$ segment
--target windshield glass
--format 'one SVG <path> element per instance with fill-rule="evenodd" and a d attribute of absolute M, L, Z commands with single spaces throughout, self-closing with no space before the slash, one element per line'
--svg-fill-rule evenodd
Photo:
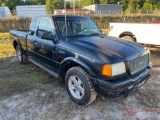
<path fill-rule="evenodd" d="M 61 36 L 64 37 L 70 37 L 83 36 L 98 35 L 100 34 L 100 31 L 99 30 L 92 20 L 87 18 L 74 17 L 72 18 L 67 18 L 66 22 L 66 26 L 65 23 L 65 19 L 63 18 L 56 18 L 56 23 L 60 32 Z"/>

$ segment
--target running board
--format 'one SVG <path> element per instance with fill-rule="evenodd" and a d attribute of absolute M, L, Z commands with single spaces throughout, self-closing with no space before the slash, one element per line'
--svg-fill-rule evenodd
<path fill-rule="evenodd" d="M 41 68 L 55 77 L 58 78 L 58 74 L 54 72 L 46 67 L 42 65 L 36 61 L 30 58 L 29 57 L 29 61 Z"/>

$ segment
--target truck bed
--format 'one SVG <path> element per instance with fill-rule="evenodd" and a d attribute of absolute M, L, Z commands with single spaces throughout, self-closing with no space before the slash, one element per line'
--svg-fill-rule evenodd
<path fill-rule="evenodd" d="M 19 38 L 20 37 L 25 39 L 29 31 L 30 30 L 10 30 L 10 34 L 11 34 Z"/>

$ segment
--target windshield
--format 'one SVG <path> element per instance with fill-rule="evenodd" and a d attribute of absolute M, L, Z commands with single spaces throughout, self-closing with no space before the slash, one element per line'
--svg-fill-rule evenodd
<path fill-rule="evenodd" d="M 98 35 L 100 34 L 100 31 L 99 30 L 92 20 L 87 18 L 74 17 L 72 18 L 67 18 L 66 22 L 66 26 L 65 23 L 65 19 L 63 18 L 56 18 L 56 23 L 60 32 L 61 36 L 64 37 L 70 37 L 83 36 Z"/>

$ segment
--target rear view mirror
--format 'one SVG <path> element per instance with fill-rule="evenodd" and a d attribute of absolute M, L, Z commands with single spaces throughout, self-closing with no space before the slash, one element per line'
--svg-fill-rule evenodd
<path fill-rule="evenodd" d="M 54 41 L 52 42 L 55 42 L 56 36 L 56 34 L 54 34 L 51 32 L 44 32 L 43 34 L 42 32 L 41 39 L 52 40 Z"/>
<path fill-rule="evenodd" d="M 52 37 L 52 33 L 50 32 L 44 32 L 43 34 L 42 32 L 41 39 L 43 39 L 52 40 L 53 38 Z"/>

